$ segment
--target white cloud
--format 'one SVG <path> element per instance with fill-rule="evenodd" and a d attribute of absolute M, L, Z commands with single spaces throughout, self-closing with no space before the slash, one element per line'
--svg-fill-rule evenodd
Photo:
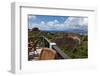
<path fill-rule="evenodd" d="M 32 21 L 36 19 L 38 17 L 34 16 L 29 16 L 29 20 L 33 20 Z"/>
<path fill-rule="evenodd" d="M 54 20 L 55 25 L 56 23 L 60 23 L 59 22 L 58 20 Z"/>
<path fill-rule="evenodd" d="M 68 24 L 69 25 L 73 25 L 71 26 L 76 25 L 87 25 L 88 21 L 88 18 L 76 17 L 69 17 L 64 23 Z"/>
<path fill-rule="evenodd" d="M 40 24 L 45 25 L 45 22 L 43 21 L 42 20 Z"/>
<path fill-rule="evenodd" d="M 74 29 L 87 28 L 86 26 L 88 26 L 88 18 L 76 17 L 68 17 L 70 18 L 66 19 L 64 23 L 61 23 L 57 20 L 55 20 L 47 22 L 41 21 L 42 22 L 35 24 L 37 23 L 33 23 L 31 28 L 36 27 L 37 27 L 41 30 L 61 30 Z"/>
<path fill-rule="evenodd" d="M 48 23 L 47 21 L 47 26 L 50 26 L 51 27 L 55 24 L 54 21 L 49 21 Z"/>
<path fill-rule="evenodd" d="M 83 20 L 83 24 L 88 26 L 88 18 L 84 18 Z"/>
<path fill-rule="evenodd" d="M 34 20 L 36 20 L 37 17 L 35 16 L 28 16 L 29 22 L 29 28 L 33 28 L 33 24 Z M 37 25 L 36 23 L 35 25 Z"/>
<path fill-rule="evenodd" d="M 68 17 L 70 18 L 66 19 L 64 23 L 67 27 L 68 28 L 79 29 L 81 27 L 87 27 L 88 25 L 88 18 L 76 17 Z"/>
<path fill-rule="evenodd" d="M 31 28 L 37 27 L 41 30 L 50 30 L 49 27 L 50 26 L 46 26 L 48 25 L 43 21 L 39 22 L 41 23 L 32 23 L 31 27 L 32 26 Z"/>
<path fill-rule="evenodd" d="M 57 28 L 59 28 L 60 25 L 59 25 L 59 21 L 58 20 L 50 21 L 46 23 L 46 26 L 48 26 L 49 27 L 49 30 L 51 29 L 51 30 L 56 30 Z M 59 25 L 59 26 L 58 26 Z"/>

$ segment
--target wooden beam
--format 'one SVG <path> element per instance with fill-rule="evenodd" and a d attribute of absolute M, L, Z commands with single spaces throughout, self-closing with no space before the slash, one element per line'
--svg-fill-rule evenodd
<path fill-rule="evenodd" d="M 56 52 L 60 54 L 62 57 L 62 58 L 66 59 L 70 59 L 70 57 L 63 52 L 60 48 L 56 46 L 52 46 L 53 49 L 57 51 Z"/>

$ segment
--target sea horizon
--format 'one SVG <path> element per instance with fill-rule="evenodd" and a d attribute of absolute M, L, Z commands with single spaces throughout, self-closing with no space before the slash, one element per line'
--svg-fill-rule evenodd
<path fill-rule="evenodd" d="M 40 31 L 47 32 L 64 32 L 75 33 L 79 33 L 81 35 L 88 35 L 88 31 L 86 30 L 81 30 L 77 29 L 79 30 L 73 29 L 69 30 L 42 30 Z"/>

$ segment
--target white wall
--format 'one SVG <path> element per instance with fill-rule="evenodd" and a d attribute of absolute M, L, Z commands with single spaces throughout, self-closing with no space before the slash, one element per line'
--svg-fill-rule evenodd
<path fill-rule="evenodd" d="M 10 35 L 11 37 L 11 12 L 10 3 L 14 1 L 21 2 L 29 2 L 29 3 L 31 2 L 39 4 L 42 3 L 51 3 L 49 4 L 53 5 L 51 4 L 56 5 L 56 3 L 60 5 L 59 6 L 62 4 L 63 4 L 62 6 L 70 5 L 74 6 L 72 5 L 81 6 L 93 6 L 97 7 L 98 11 L 97 12 L 97 20 L 98 18 L 97 22 L 96 27 L 97 25 L 97 42 L 99 42 L 100 40 L 100 33 L 99 35 L 100 31 L 100 25 L 99 27 L 100 23 L 99 21 L 100 19 L 100 4 L 99 0 L 1 0 L 0 3 L 0 11 L 1 9 L 0 14 L 0 36 L 1 34 L 0 41 L 0 76 L 4 75 L 7 76 L 12 75 L 10 76 L 14 75 L 8 72 L 10 68 L 10 54 L 11 56 L 10 52 L 11 54 L 10 48 L 11 50 L 10 46 L 11 48 L 11 42 L 10 37 L 11 39 Z M 76 76 L 99 76 L 100 66 L 100 58 L 99 60 L 100 56 L 99 57 L 100 50 L 99 46 L 100 44 L 98 43 L 96 44 L 99 44 L 95 46 L 97 46 L 96 50 L 98 50 L 97 54 L 96 52 L 98 61 L 96 66 L 97 66 L 96 68 L 94 67 L 90 69 L 85 69 L 85 68 L 83 69 L 79 68 L 75 69 L 71 69 L 59 72 L 52 72 L 36 74 L 29 74 L 31 76 L 31 75 L 42 76 L 53 76 L 51 75 L 55 76 L 53 75 L 62 76 L 60 75 L 64 76 L 62 75 L 66 76 L 70 76 L 68 75 L 73 76 L 73 75 Z M 28 76 L 28 74 L 26 74 L 24 75 Z"/>

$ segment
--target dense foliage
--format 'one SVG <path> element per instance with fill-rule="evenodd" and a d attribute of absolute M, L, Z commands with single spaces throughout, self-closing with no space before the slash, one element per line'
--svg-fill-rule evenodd
<path fill-rule="evenodd" d="M 32 41 L 37 40 L 38 40 L 40 45 L 43 45 L 41 44 L 42 40 L 41 39 L 37 39 L 39 38 L 43 36 L 44 36 L 50 40 L 51 42 L 55 42 L 58 41 L 58 43 L 56 43 L 59 48 L 67 55 L 71 58 L 73 59 L 78 58 L 87 58 L 88 56 L 88 36 L 86 35 L 81 35 L 77 33 L 73 33 L 63 32 L 51 32 L 37 31 L 38 29 L 36 28 L 31 31 L 28 31 L 28 38 L 30 38 L 34 40 Z M 76 37 L 80 38 L 81 42 L 82 43 L 76 46 L 74 46 L 73 42 L 70 42 L 67 38 L 67 36 L 71 36 L 69 35 L 74 36 L 78 36 Z M 72 43 L 73 45 L 69 47 L 69 45 L 71 45 Z M 34 31 L 35 29 L 36 31 Z M 34 38 L 35 37 L 37 38 Z"/>

